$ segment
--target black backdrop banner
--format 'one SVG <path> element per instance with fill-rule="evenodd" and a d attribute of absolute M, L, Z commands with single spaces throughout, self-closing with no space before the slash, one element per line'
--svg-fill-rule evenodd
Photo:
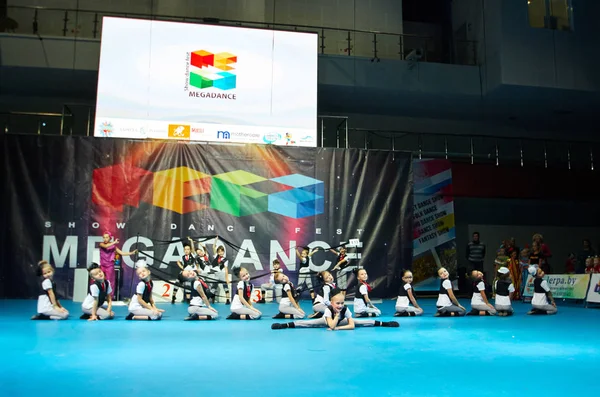
<path fill-rule="evenodd" d="M 315 272 L 333 268 L 337 256 L 327 249 L 356 239 L 347 246 L 351 265 L 367 268 L 375 297 L 396 296 L 399 270 L 412 263 L 412 159 L 409 153 L 347 149 L 215 145 L 77 137 L 17 136 L 6 135 L 3 139 L 3 165 L 5 222 L 2 278 L 5 297 L 34 297 L 37 293 L 36 263 L 43 257 L 56 267 L 55 279 L 59 295 L 66 298 L 72 297 L 74 269 L 86 267 L 92 262 L 103 232 L 109 231 L 120 240 L 119 247 L 124 251 L 138 249 L 149 255 L 148 264 L 174 277 L 178 271 L 175 261 L 183 254 L 182 238 L 218 235 L 235 246 L 226 246 L 226 254 L 232 266 L 244 266 L 253 275 L 264 275 L 254 280 L 255 285 L 267 281 L 272 259 L 278 258 L 294 282 L 297 278 L 297 258 L 295 247 L 322 247 L 312 256 L 310 268 Z M 121 296 L 129 295 L 135 257 L 124 257 Z M 211 255 L 213 247 L 210 239 L 206 245 Z"/>

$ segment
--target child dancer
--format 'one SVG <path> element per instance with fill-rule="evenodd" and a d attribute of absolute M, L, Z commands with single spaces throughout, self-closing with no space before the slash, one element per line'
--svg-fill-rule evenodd
<path fill-rule="evenodd" d="M 310 320 L 298 321 L 287 323 L 275 323 L 271 325 L 271 329 L 277 329 L 315 327 L 325 327 L 329 330 L 333 331 L 338 330 L 353 330 L 355 326 L 400 327 L 397 321 L 384 322 L 375 320 L 353 320 L 351 310 L 344 306 L 345 295 L 341 290 L 336 288 L 331 293 L 331 303 L 327 308 L 322 318 Z"/>
<path fill-rule="evenodd" d="M 454 295 L 452 288 L 452 284 L 450 280 L 448 271 L 443 267 L 438 270 L 438 275 L 441 279 L 441 283 L 439 291 L 438 299 L 436 303 L 437 309 L 435 316 L 464 316 L 467 310 L 461 305 Z"/>
<path fill-rule="evenodd" d="M 477 270 L 473 270 L 471 276 L 473 288 L 472 298 L 471 302 L 472 310 L 467 315 L 479 315 L 483 316 L 488 315 L 496 315 L 496 310 L 489 302 L 486 295 L 486 287 L 485 283 L 483 279 L 483 273 Z"/>
<path fill-rule="evenodd" d="M 516 289 L 510 278 L 510 270 L 506 267 L 501 267 L 498 271 L 498 275 L 495 288 L 496 292 L 495 307 L 499 316 L 509 316 L 513 314 L 513 309 L 511 303 L 515 295 Z"/>
<path fill-rule="evenodd" d="M 373 305 L 369 297 L 369 293 L 373 288 L 367 283 L 368 275 L 365 269 L 358 269 L 356 272 L 358 280 L 358 285 L 356 289 L 354 301 L 354 309 L 357 317 L 376 317 L 381 315 L 381 311 Z"/>
<path fill-rule="evenodd" d="M 260 319 L 262 313 L 252 306 L 252 302 L 251 298 L 253 290 L 253 286 L 250 282 L 250 276 L 248 272 L 245 268 L 240 268 L 239 275 L 240 280 L 237 285 L 237 293 L 234 297 L 230 307 L 232 313 L 226 318 L 228 319 L 247 320 Z"/>
<path fill-rule="evenodd" d="M 507 257 L 505 252 L 506 252 L 504 247 L 503 246 L 498 249 L 496 259 L 495 257 L 494 266 L 494 279 L 492 285 L 492 286 L 495 285 L 496 277 L 497 272 L 499 268 L 507 265 L 507 262 L 509 258 Z M 494 294 L 495 296 L 495 291 L 493 289 L 492 294 L 492 298 Z"/>
<path fill-rule="evenodd" d="M 140 280 L 136 288 L 136 292 L 132 297 L 128 308 L 129 313 L 125 320 L 161 320 L 164 310 L 156 308 L 152 295 L 153 283 L 151 279 L 151 273 L 148 267 L 143 266 L 136 269 L 136 272 Z"/>
<path fill-rule="evenodd" d="M 87 319 L 90 321 L 110 319 L 114 319 L 114 313 L 112 310 L 112 299 L 111 297 L 112 287 L 109 281 L 105 279 L 105 275 L 97 263 L 93 263 L 88 270 L 91 279 L 93 283 L 89 287 L 89 292 L 82 304 L 82 311 L 85 313 L 79 318 L 83 319 Z M 105 302 L 107 303 L 106 309 L 102 308 Z"/>
<path fill-rule="evenodd" d="M 513 280 L 514 288 L 515 289 L 513 299 L 518 300 L 520 299 L 521 281 L 522 280 L 521 267 L 518 259 L 517 258 L 517 250 L 511 252 L 511 255 L 508 261 L 508 267 L 510 275 L 510 279 Z M 494 288 L 495 291 L 495 285 Z"/>
<path fill-rule="evenodd" d="M 279 313 L 272 318 L 288 318 L 301 319 L 305 317 L 305 313 L 299 306 L 297 302 L 298 293 L 296 291 L 293 285 L 285 274 L 281 273 L 277 273 L 274 278 L 275 283 L 283 285 L 283 295 L 279 305 Z"/>
<path fill-rule="evenodd" d="M 193 240 L 190 240 L 192 249 L 196 254 L 195 256 L 196 270 L 199 276 L 204 277 L 202 278 L 210 277 L 211 271 L 212 269 L 210 265 L 210 260 L 206 252 L 206 248 L 198 241 L 198 247 L 194 249 L 194 244 Z"/>
<path fill-rule="evenodd" d="M 37 314 L 30 319 L 35 320 L 46 320 L 50 319 L 55 320 L 66 320 L 70 313 L 60 304 L 56 294 L 56 283 L 53 281 L 54 269 L 47 261 L 43 260 L 38 263 L 37 275 L 40 279 L 40 292 L 38 297 L 37 310 Z"/>
<path fill-rule="evenodd" d="M 280 285 L 275 283 L 275 275 L 284 272 L 280 267 L 280 262 L 278 259 L 274 259 L 272 263 L 272 269 L 270 273 L 270 277 L 268 283 L 261 284 L 261 298 L 257 303 L 265 303 L 266 293 L 267 289 L 273 291 L 273 301 L 276 301 L 278 293 L 281 294 L 279 290 Z"/>
<path fill-rule="evenodd" d="M 218 284 L 221 284 L 222 284 L 226 295 L 226 304 L 230 304 L 230 294 L 228 284 L 229 274 L 228 265 L 228 261 L 225 255 L 225 249 L 223 245 L 218 245 L 218 235 L 215 239 L 213 246 L 214 250 L 214 255 L 215 257 L 212 264 L 213 270 L 216 274 L 216 278 L 218 281 L 218 283 L 215 287 L 215 293 L 218 294 Z"/>
<path fill-rule="evenodd" d="M 411 284 L 413 277 L 413 273 L 409 270 L 404 270 L 402 274 L 403 285 L 401 286 L 396 303 L 395 308 L 396 312 L 394 316 L 398 317 L 409 316 L 417 316 L 423 314 L 423 310 L 418 304 L 413 294 L 413 290 Z M 410 306 L 409 299 L 411 303 L 412 301 L 413 306 Z"/>
<path fill-rule="evenodd" d="M 185 291 L 183 300 L 189 302 L 190 298 L 190 294 L 187 291 L 191 290 L 191 285 L 187 285 L 190 283 L 183 276 L 183 270 L 197 270 L 196 261 L 192 254 L 191 255 L 192 249 L 189 244 L 184 244 L 184 254 L 181 261 L 177 261 L 177 264 L 181 271 L 178 274 L 177 281 L 187 287 Z M 171 303 L 174 304 L 176 300 L 176 295 L 179 289 L 179 286 L 173 285 L 172 299 Z M 189 240 L 193 242 L 188 236 Z"/>
<path fill-rule="evenodd" d="M 185 320 L 210 320 L 218 318 L 218 313 L 210 304 L 207 295 L 209 288 L 205 281 L 198 277 L 195 271 L 191 270 L 183 270 L 183 277 L 192 285 L 191 298 L 190 304 L 188 308 L 188 312 L 190 316 L 186 317 Z"/>
<path fill-rule="evenodd" d="M 557 314 L 557 308 L 553 297 L 547 282 L 543 278 L 545 274 L 542 268 L 536 268 L 537 272 L 535 272 L 534 268 L 530 266 L 530 273 L 535 273 L 534 287 L 534 294 L 531 302 L 533 309 L 528 314 Z"/>
<path fill-rule="evenodd" d="M 330 298 L 331 293 L 336 287 L 333 276 L 330 272 L 326 271 L 322 271 L 318 276 L 318 277 L 322 283 L 316 290 L 316 295 L 315 299 L 313 303 L 313 308 L 314 314 L 309 317 L 313 318 L 321 318 L 327 308 L 327 307 L 331 305 Z"/>
<path fill-rule="evenodd" d="M 319 248 L 314 248 L 311 252 L 307 247 L 303 248 L 301 253 L 296 246 L 296 252 L 300 260 L 299 270 L 298 287 L 298 291 L 300 295 L 304 289 L 309 289 L 311 300 L 315 300 L 315 297 L 311 274 L 309 266 L 310 264 L 310 259 L 312 256 Z"/>
<path fill-rule="evenodd" d="M 331 252 L 337 255 L 336 264 L 332 269 L 331 272 L 337 272 L 337 283 L 339 287 L 345 295 L 348 284 L 348 273 L 351 269 L 348 269 L 349 264 L 349 260 L 347 256 L 345 246 L 341 246 L 339 252 L 333 249 L 330 249 Z"/>

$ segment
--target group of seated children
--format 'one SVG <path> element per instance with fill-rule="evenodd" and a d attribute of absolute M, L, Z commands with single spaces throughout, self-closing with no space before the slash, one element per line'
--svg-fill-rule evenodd
<path fill-rule="evenodd" d="M 473 283 L 472 310 L 468 313 L 454 295 L 448 271 L 441 267 L 438 272 L 441 281 L 435 316 L 492 315 L 508 316 L 514 314 L 511 302 L 515 288 L 511 281 L 508 267 L 500 267 L 495 282 L 495 306 L 490 303 L 482 273 L 474 270 L 471 276 Z M 328 271 L 321 271 L 318 276 L 321 284 L 314 290 L 313 311 L 308 320 L 285 324 L 275 324 L 273 329 L 300 327 L 331 326 L 336 317 L 334 329 L 352 329 L 355 324 L 369 326 L 397 326 L 395 322 L 361 321 L 352 320 L 350 310 L 342 306 L 347 291 L 338 288 L 334 282 L 334 276 Z M 218 318 L 218 311 L 210 305 L 211 290 L 203 275 L 205 268 L 188 263 L 181 271 L 179 280 L 189 291 L 189 316 L 184 320 L 212 320 Z M 114 317 L 112 309 L 112 286 L 98 265 L 93 264 L 88 270 L 91 282 L 87 296 L 82 304 L 83 318 L 91 321 L 110 319 Z M 150 271 L 143 260 L 136 263 L 136 272 L 140 280 L 130 301 L 127 320 L 160 320 L 164 311 L 157 308 L 152 297 L 153 284 Z M 279 312 L 274 319 L 303 319 L 307 316 L 298 303 L 298 290 L 281 270 L 279 261 L 275 258 L 269 284 L 262 284 L 263 289 L 272 289 L 278 285 L 282 287 L 282 297 L 279 303 Z M 38 303 L 38 314 L 32 319 L 66 319 L 69 314 L 60 304 L 56 296 L 53 278 L 54 270 L 48 262 L 43 261 L 38 264 L 41 278 L 41 288 Z M 253 304 L 252 298 L 254 290 L 248 270 L 239 267 L 236 293 L 230 305 L 231 314 L 226 319 L 245 320 L 261 319 L 262 313 Z M 535 275 L 532 309 L 528 314 L 555 314 L 557 309 L 542 269 L 537 267 L 530 267 L 530 272 Z M 354 271 L 358 281 L 355 292 L 354 309 L 357 317 L 378 317 L 382 312 L 373 305 L 369 296 L 372 288 L 368 281 L 367 271 L 362 267 Z M 402 274 L 402 283 L 395 305 L 395 316 L 416 316 L 424 313 L 415 298 L 411 284 L 413 277 L 412 272 L 405 270 Z"/>
<path fill-rule="evenodd" d="M 515 288 L 510 278 L 510 270 L 505 267 L 500 267 L 497 272 L 497 277 L 494 282 L 495 298 L 495 306 L 491 304 L 488 298 L 487 286 L 483 278 L 483 273 L 473 269 L 471 276 L 473 288 L 471 303 L 472 310 L 467 313 L 466 309 L 461 305 L 454 295 L 448 271 L 444 268 L 437 270 L 441 281 L 437 304 L 437 311 L 435 316 L 449 316 L 478 315 L 483 316 L 490 315 L 509 316 L 513 314 L 513 310 L 511 302 L 515 292 Z M 540 314 L 553 314 L 557 313 L 556 305 L 548 284 L 543 278 L 545 274 L 541 267 L 530 266 L 528 270 L 531 275 L 535 276 L 534 285 L 534 292 L 532 300 L 532 310 L 527 313 L 531 315 Z"/>

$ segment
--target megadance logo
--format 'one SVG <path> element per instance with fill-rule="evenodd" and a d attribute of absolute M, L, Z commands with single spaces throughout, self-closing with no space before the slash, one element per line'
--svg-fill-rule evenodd
<path fill-rule="evenodd" d="M 323 181 L 307 176 L 295 173 L 272 178 L 268 178 L 242 170 L 235 170 L 213 175 L 185 166 L 152 172 L 126 162 L 93 170 L 92 201 L 97 205 L 120 212 L 124 211 L 124 205 L 139 207 L 142 202 L 181 214 L 211 209 L 239 217 L 268 212 L 296 219 L 315 216 L 324 212 L 325 185 Z M 128 194 L 114 194 L 125 190 Z"/>
<path fill-rule="evenodd" d="M 236 88 L 236 72 L 235 68 L 237 61 L 237 56 L 227 52 L 223 52 L 215 54 L 205 50 L 199 50 L 189 53 L 189 86 L 201 89 L 214 88 L 222 90 L 231 90 Z"/>

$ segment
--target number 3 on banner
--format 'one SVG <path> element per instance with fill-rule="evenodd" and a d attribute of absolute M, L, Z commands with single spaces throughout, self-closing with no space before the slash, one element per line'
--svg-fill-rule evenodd
<path fill-rule="evenodd" d="M 170 292 L 171 285 L 166 283 L 163 286 L 165 290 L 164 291 L 162 295 L 162 297 L 170 297 L 169 290 Z"/>
<path fill-rule="evenodd" d="M 261 300 L 262 300 L 262 294 L 260 289 L 254 289 L 253 291 L 252 300 L 253 302 L 257 302 Z"/>

